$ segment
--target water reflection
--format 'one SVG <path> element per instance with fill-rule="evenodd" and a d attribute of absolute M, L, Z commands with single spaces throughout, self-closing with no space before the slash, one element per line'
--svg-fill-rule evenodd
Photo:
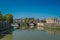
<path fill-rule="evenodd" d="M 1 38 L 1 40 L 5 40 L 3 39 L 8 40 L 6 39 L 11 40 L 60 40 L 59 36 L 60 38 L 60 30 L 55 29 L 51 28 L 39 27 L 41 26 L 37 27 L 31 27 L 33 28 L 27 27 L 22 27 L 19 29 L 14 30 L 12 33 L 13 34 L 8 34 Z"/>
<path fill-rule="evenodd" d="M 50 34 L 56 34 L 60 33 L 60 30 L 55 29 L 51 28 L 49 29 L 47 28 L 44 30 Z"/>
<path fill-rule="evenodd" d="M 44 27 L 39 26 L 38 25 L 37 30 L 44 30 Z"/>
<path fill-rule="evenodd" d="M 36 31 L 34 30 L 38 31 L 42 31 L 46 32 L 50 34 L 56 34 L 60 33 L 60 30 L 55 29 L 51 28 L 47 28 L 40 26 L 36 27 L 32 26 L 28 27 L 21 27 L 20 30 L 26 30 L 31 31 L 29 30 Z"/>
<path fill-rule="evenodd" d="M 38 27 L 36 28 L 30 28 L 23 30 L 25 29 L 19 29 L 13 32 L 13 37 L 14 35 L 13 40 L 59 40 L 60 38 L 59 39 L 60 35 L 60 31 L 59 31 L 55 29 L 50 29 L 42 27 Z"/>

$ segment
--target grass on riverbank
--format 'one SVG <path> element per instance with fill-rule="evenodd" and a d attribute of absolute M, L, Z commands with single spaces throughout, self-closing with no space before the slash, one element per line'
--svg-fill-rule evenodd
<path fill-rule="evenodd" d="M 60 28 L 54 28 L 52 29 L 60 30 Z"/>
<path fill-rule="evenodd" d="M 60 30 L 60 26 L 59 29 L 57 26 L 56 28 L 52 27 L 43 27 L 49 29 L 53 29 Z"/>

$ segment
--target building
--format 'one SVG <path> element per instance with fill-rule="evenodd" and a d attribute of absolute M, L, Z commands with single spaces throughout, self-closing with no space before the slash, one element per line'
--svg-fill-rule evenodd
<path fill-rule="evenodd" d="M 44 23 L 40 23 L 42 22 L 38 23 L 37 22 L 37 27 L 45 26 L 44 25 Z"/>
<path fill-rule="evenodd" d="M 60 20 L 58 20 L 58 23 L 60 23 Z"/>
<path fill-rule="evenodd" d="M 16 24 L 17 23 L 21 23 L 22 22 L 22 18 L 18 19 L 15 19 Z"/>
<path fill-rule="evenodd" d="M 40 22 L 40 20 L 38 19 L 36 19 L 35 22 L 36 23 Z"/>
<path fill-rule="evenodd" d="M 46 19 L 46 23 L 58 23 L 58 19 L 56 18 L 48 18 L 50 19 Z"/>
<path fill-rule="evenodd" d="M 41 22 L 41 20 L 37 19 L 35 21 L 37 25 L 37 27 L 44 26 L 44 23 Z"/>

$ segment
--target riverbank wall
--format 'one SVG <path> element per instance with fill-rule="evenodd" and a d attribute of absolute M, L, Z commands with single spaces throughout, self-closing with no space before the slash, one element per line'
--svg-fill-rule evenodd
<path fill-rule="evenodd" d="M 4 33 L 9 29 L 10 25 L 10 23 L 6 21 L 0 21 L 0 34 Z"/>
<path fill-rule="evenodd" d="M 46 27 L 56 28 L 60 28 L 60 23 L 46 23 L 44 24 L 45 26 Z"/>

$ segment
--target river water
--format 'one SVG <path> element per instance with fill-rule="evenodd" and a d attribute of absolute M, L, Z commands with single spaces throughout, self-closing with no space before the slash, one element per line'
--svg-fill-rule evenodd
<path fill-rule="evenodd" d="M 60 30 L 52 29 L 45 28 L 47 29 L 43 28 L 34 28 L 30 29 L 18 29 L 14 30 L 12 34 L 8 34 L 0 39 L 1 40 L 60 40 Z"/>

